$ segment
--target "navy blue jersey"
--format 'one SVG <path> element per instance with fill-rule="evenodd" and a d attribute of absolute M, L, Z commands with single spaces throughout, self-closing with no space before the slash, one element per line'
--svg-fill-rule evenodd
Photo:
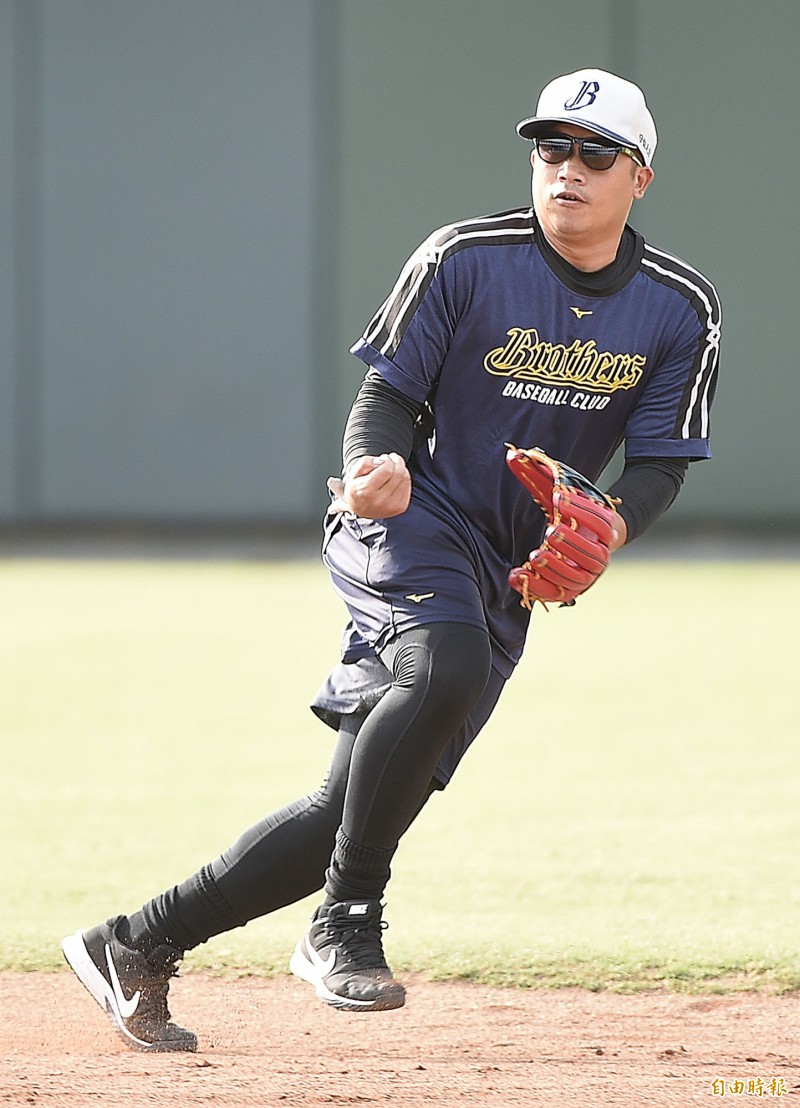
<path fill-rule="evenodd" d="M 719 300 L 712 284 L 694 268 L 649 244 L 628 227 L 626 261 L 601 288 L 562 261 L 543 239 L 531 208 L 457 223 L 434 232 L 409 259 L 392 291 L 352 351 L 400 391 L 430 407 L 430 433 L 411 458 L 415 497 L 479 536 L 507 566 L 520 563 L 539 540 L 543 516 L 505 466 L 506 443 L 543 449 L 595 481 L 623 440 L 627 457 L 709 457 L 709 412 L 716 381 L 721 319 Z"/>

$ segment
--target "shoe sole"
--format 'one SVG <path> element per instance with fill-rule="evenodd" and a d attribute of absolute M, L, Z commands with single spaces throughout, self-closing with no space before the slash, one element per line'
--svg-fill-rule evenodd
<path fill-rule="evenodd" d="M 383 995 L 372 1000 L 361 1001 L 340 996 L 328 989 L 321 974 L 305 955 L 301 942 L 297 945 L 290 959 L 289 967 L 291 972 L 314 987 L 317 997 L 328 1005 L 342 1011 L 352 1011 L 365 1012 L 394 1010 L 403 1007 L 405 1002 L 405 989 L 397 983 L 394 988 Z"/>
<path fill-rule="evenodd" d="M 62 941 L 62 951 L 68 964 L 84 987 L 109 1017 L 116 1031 L 130 1049 L 142 1052 L 194 1052 L 197 1045 L 183 1044 L 171 1044 L 167 1041 L 152 1043 L 137 1038 L 126 1026 L 118 1007 L 112 988 L 97 968 L 86 947 L 82 931 L 78 930 L 74 935 L 68 936 Z"/>

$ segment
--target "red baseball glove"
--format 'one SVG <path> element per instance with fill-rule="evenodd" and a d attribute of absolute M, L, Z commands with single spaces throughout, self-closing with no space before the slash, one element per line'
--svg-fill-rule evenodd
<path fill-rule="evenodd" d="M 508 444 L 506 462 L 512 473 L 531 494 L 549 521 L 542 544 L 529 554 L 528 560 L 509 574 L 509 584 L 522 595 L 521 604 L 529 609 L 538 601 L 545 605 L 550 601 L 571 604 L 597 580 L 608 564 L 611 544 L 616 532 L 614 521 L 616 510 L 612 500 L 574 469 L 551 458 L 541 449 L 523 450 Z"/>

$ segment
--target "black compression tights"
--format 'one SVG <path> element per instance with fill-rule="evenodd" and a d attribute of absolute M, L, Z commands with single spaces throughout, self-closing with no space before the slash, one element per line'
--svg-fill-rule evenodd
<path fill-rule="evenodd" d="M 166 940 L 185 951 L 212 937 L 294 902 L 324 887 L 329 899 L 379 898 L 389 877 L 389 865 L 398 841 L 436 787 L 433 777 L 441 752 L 473 709 L 489 677 L 491 659 L 488 635 L 480 628 L 455 623 L 426 625 L 399 635 L 381 655 L 394 677 L 393 685 L 367 717 L 345 716 L 326 779 L 317 791 L 269 815 L 244 833 L 224 854 L 179 885 L 158 896 L 129 918 L 132 943 L 146 950 Z"/>
<path fill-rule="evenodd" d="M 394 675 L 393 685 L 365 721 L 354 746 L 341 823 L 325 886 L 329 900 L 336 901 L 366 897 L 379 898 L 389 877 L 389 863 L 400 838 L 411 821 L 428 787 L 444 747 L 464 722 L 484 690 L 491 668 L 491 652 L 487 633 L 471 624 L 429 624 L 396 637 L 380 657 Z"/>

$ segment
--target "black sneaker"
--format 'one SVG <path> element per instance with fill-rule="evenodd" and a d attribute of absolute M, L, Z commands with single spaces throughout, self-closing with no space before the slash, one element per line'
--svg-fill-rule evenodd
<path fill-rule="evenodd" d="M 171 1022 L 167 1002 L 167 995 L 170 979 L 177 975 L 177 964 L 184 953 L 169 946 L 160 946 L 148 957 L 125 945 L 117 936 L 116 929 L 123 917 L 116 917 L 86 932 L 79 931 L 63 940 L 62 948 L 67 961 L 89 993 L 108 1014 L 127 1046 L 136 1050 L 157 1052 L 197 1050 L 197 1039 L 195 1034 Z"/>
<path fill-rule="evenodd" d="M 405 1001 L 405 989 L 393 978 L 385 959 L 382 943 L 381 903 L 376 900 L 346 901 L 317 909 L 307 933 L 295 949 L 290 962 L 290 971 L 314 986 L 317 994 L 326 1003 L 343 1010 L 360 1011 L 379 1011 L 401 1008 Z"/>

